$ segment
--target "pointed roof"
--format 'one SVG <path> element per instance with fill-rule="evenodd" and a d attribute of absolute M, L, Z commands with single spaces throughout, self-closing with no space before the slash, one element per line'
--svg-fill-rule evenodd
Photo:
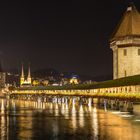
<path fill-rule="evenodd" d="M 140 14 L 133 3 L 131 3 L 127 8 L 127 9 L 124 14 L 114 33 L 112 35 L 111 40 L 112 40 L 120 38 L 127 36 L 140 36 Z"/>
<path fill-rule="evenodd" d="M 30 69 L 30 65 L 29 63 L 28 74 L 28 78 L 31 78 L 31 73 Z"/>
<path fill-rule="evenodd" d="M 24 73 L 23 62 L 22 64 L 21 74 L 21 78 L 24 78 Z"/>

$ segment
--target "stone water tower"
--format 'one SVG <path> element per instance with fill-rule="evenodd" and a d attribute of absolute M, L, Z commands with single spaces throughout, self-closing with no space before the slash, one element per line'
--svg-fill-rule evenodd
<path fill-rule="evenodd" d="M 122 17 L 122 18 L 120 21 L 110 40 L 110 47 L 113 51 L 113 78 L 115 79 L 123 77 L 136 75 L 140 74 L 140 14 L 136 8 L 134 4 L 130 4 Z"/>

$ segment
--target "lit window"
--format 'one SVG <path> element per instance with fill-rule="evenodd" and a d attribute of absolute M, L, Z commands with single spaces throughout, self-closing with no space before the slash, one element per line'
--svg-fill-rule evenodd
<path fill-rule="evenodd" d="M 140 55 L 140 49 L 138 49 L 138 55 Z"/>
<path fill-rule="evenodd" d="M 128 55 L 127 54 L 127 50 L 125 48 L 124 50 L 124 56 Z"/>

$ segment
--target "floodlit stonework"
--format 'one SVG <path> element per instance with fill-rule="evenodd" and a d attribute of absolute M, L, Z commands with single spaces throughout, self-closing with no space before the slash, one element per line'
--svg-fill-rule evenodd
<path fill-rule="evenodd" d="M 29 66 L 27 79 L 25 79 L 24 71 L 23 64 L 22 66 L 20 80 L 20 84 L 21 88 L 23 86 L 31 86 L 32 82 L 31 75 L 30 68 Z"/>
<path fill-rule="evenodd" d="M 140 74 L 140 15 L 136 8 L 132 3 L 127 9 L 120 23 L 117 27 L 110 40 L 110 47 L 113 51 L 113 75 L 114 79 L 120 78 L 123 77 L 136 75 Z"/>

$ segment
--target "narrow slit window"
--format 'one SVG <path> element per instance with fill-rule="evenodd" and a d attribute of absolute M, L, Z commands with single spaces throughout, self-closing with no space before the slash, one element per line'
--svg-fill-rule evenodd
<path fill-rule="evenodd" d="M 138 55 L 140 55 L 140 49 L 138 49 Z"/>
<path fill-rule="evenodd" d="M 126 69 L 124 72 L 125 78 L 127 76 Z"/>
<path fill-rule="evenodd" d="M 125 48 L 124 50 L 124 56 L 128 55 L 127 54 L 127 50 Z"/>

